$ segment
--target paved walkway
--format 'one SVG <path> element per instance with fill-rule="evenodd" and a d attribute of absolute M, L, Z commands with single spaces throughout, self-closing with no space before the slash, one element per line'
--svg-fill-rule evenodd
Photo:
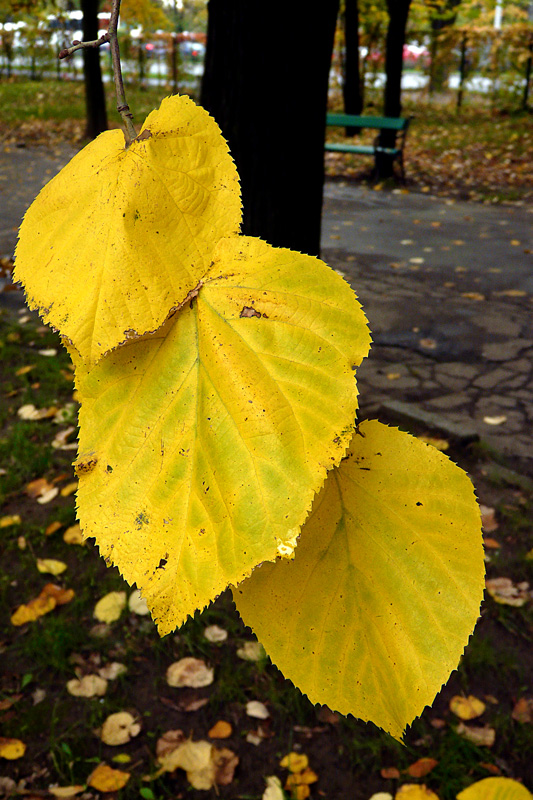
<path fill-rule="evenodd" d="M 375 340 L 370 357 L 358 371 L 362 415 L 377 415 L 466 442 L 476 437 L 508 458 L 515 468 L 533 475 L 533 207 L 488 206 L 402 192 L 378 192 L 351 184 L 328 182 L 326 186 L 323 225 L 323 258 L 351 282 L 365 308 Z M 17 229 L 25 209 L 42 185 L 65 163 L 72 151 L 66 146 L 53 151 L 42 148 L 16 148 L 0 153 L 0 257 L 13 252 Z"/>

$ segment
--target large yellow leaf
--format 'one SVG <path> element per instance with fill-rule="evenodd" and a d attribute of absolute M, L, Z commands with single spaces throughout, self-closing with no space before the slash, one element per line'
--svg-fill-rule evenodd
<path fill-rule="evenodd" d="M 490 777 L 472 784 L 457 795 L 457 800 L 532 800 L 533 796 L 524 785 L 512 779 L 503 777 Z"/>
<path fill-rule="evenodd" d="M 127 581 L 138 585 L 163 633 L 169 632 L 231 584 L 243 580 L 259 562 L 292 552 L 300 528 L 328 470 L 342 459 L 353 432 L 357 398 L 354 370 L 368 351 L 369 335 L 364 315 L 349 285 L 316 258 L 272 247 L 257 239 L 238 236 L 222 240 L 197 295 L 155 334 L 119 348 L 90 369 L 77 358 L 76 375 L 81 402 L 79 456 L 75 466 L 79 476 L 78 513 L 84 535 L 95 536 L 103 554 L 119 567 Z"/>
<path fill-rule="evenodd" d="M 62 171 L 45 186 L 24 217 L 16 252 L 15 278 L 24 284 L 29 306 L 36 309 L 74 345 L 84 360 L 93 361 L 134 335 L 156 330 L 205 273 L 218 238 L 237 232 L 240 225 L 240 194 L 236 169 L 216 122 L 203 109 L 184 96 L 167 98 L 146 119 L 139 137 L 125 150 L 123 133 L 119 130 L 106 131 L 76 155 Z"/>
<path fill-rule="evenodd" d="M 275 664 L 314 702 L 373 722 L 399 738 L 407 724 L 429 704 L 458 662 L 478 615 L 483 592 L 483 555 L 480 516 L 469 478 L 440 452 L 399 431 L 372 421 L 361 424 L 340 467 L 330 473 L 301 535 L 294 561 L 264 565 L 255 570 L 252 577 L 233 590 L 244 623 L 252 627 Z"/>

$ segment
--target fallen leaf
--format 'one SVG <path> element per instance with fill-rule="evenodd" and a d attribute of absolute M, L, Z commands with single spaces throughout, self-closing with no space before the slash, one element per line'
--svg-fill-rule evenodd
<path fill-rule="evenodd" d="M 67 568 L 67 564 L 61 561 L 54 559 L 45 559 L 37 558 L 36 562 L 37 568 L 40 573 L 46 573 L 51 574 L 55 576 L 62 574 Z"/>
<path fill-rule="evenodd" d="M 501 771 L 499 767 L 495 764 L 488 762 L 480 762 L 479 766 L 483 767 L 486 771 L 488 771 L 494 775 L 501 775 Z"/>
<path fill-rule="evenodd" d="M 119 619 L 126 605 L 126 591 L 112 591 L 107 594 L 98 601 L 93 612 L 93 616 L 98 620 L 107 624 L 114 622 Z"/>
<path fill-rule="evenodd" d="M 265 651 L 262 645 L 256 641 L 246 641 L 241 647 L 237 649 L 236 654 L 238 657 L 244 660 L 256 662 L 266 657 Z"/>
<path fill-rule="evenodd" d="M 434 339 L 428 338 L 423 338 L 419 340 L 419 346 L 425 349 L 432 349 L 430 350 L 436 349 L 437 345 L 437 343 Z"/>
<path fill-rule="evenodd" d="M 481 727 L 467 726 L 462 722 L 456 727 L 456 733 L 476 745 L 490 747 L 495 743 L 495 730 L 488 726 Z"/>
<path fill-rule="evenodd" d="M 25 365 L 27 366 L 23 366 L 16 370 L 15 375 L 18 377 L 22 376 L 28 373 L 33 369 L 34 369 L 35 365 Z"/>
<path fill-rule="evenodd" d="M 156 754 L 158 759 L 170 753 L 187 740 L 182 730 L 169 730 L 162 735 L 158 740 L 156 744 Z"/>
<path fill-rule="evenodd" d="M 176 769 L 180 768 L 186 771 L 188 780 L 194 788 L 205 790 L 211 789 L 215 782 L 215 767 L 213 759 L 213 745 L 204 740 L 197 741 L 187 740 L 171 752 L 159 759 L 162 771 L 172 772 Z"/>
<path fill-rule="evenodd" d="M 483 542 L 486 548 L 489 549 L 500 549 L 501 545 L 498 541 L 490 537 L 483 537 Z"/>
<path fill-rule="evenodd" d="M 215 784 L 220 785 L 229 785 L 233 780 L 235 770 L 239 762 L 239 757 L 232 751 L 227 748 L 213 748 L 212 755 L 215 771 Z"/>
<path fill-rule="evenodd" d="M 135 717 L 128 712 L 117 712 L 107 717 L 102 726 L 100 737 L 105 744 L 112 746 L 116 746 L 124 744 L 130 741 L 130 739 L 138 735 L 141 729 L 141 725 Z"/>
<path fill-rule="evenodd" d="M 385 767 L 380 770 L 380 774 L 382 778 L 387 779 L 400 779 L 400 771 L 395 767 Z"/>
<path fill-rule="evenodd" d="M 288 769 L 291 773 L 300 772 L 307 768 L 309 763 L 307 755 L 292 751 L 283 757 L 279 765 L 283 768 Z"/>
<path fill-rule="evenodd" d="M 28 483 L 25 488 L 25 492 L 30 498 L 35 499 L 41 496 L 46 493 L 53 488 L 53 484 L 49 483 L 46 478 L 39 478 Z"/>
<path fill-rule="evenodd" d="M 46 598 L 52 598 L 55 602 L 59 606 L 69 603 L 74 598 L 75 594 L 74 589 L 64 589 L 52 583 L 48 583 L 42 589 L 39 597 Z"/>
<path fill-rule="evenodd" d="M 76 545 L 83 545 L 84 541 L 79 523 L 67 528 L 63 535 L 63 539 L 67 544 Z"/>
<path fill-rule="evenodd" d="M 482 294 L 477 292 L 465 292 L 460 294 L 460 296 L 466 299 L 468 299 L 479 302 L 485 301 L 486 297 Z"/>
<path fill-rule="evenodd" d="M 256 746 L 260 745 L 262 742 L 264 737 L 263 737 L 256 731 L 249 731 L 246 736 L 246 742 Z"/>
<path fill-rule="evenodd" d="M 54 786 L 48 786 L 48 792 L 58 798 L 66 798 L 73 797 L 80 793 L 84 791 L 86 787 L 82 785 L 73 785 L 64 787 Z"/>
<path fill-rule="evenodd" d="M 295 786 L 304 785 L 309 785 L 319 780 L 315 772 L 308 767 L 306 768 L 300 771 L 294 771 L 288 776 L 285 787 L 292 791 Z"/>
<path fill-rule="evenodd" d="M 504 415 L 497 416 L 483 416 L 483 422 L 492 426 L 497 426 L 503 424 L 508 418 Z"/>
<path fill-rule="evenodd" d="M 107 664 L 98 670 L 98 673 L 100 677 L 106 680 L 114 680 L 121 675 L 127 672 L 127 666 L 119 662 L 112 662 Z"/>
<path fill-rule="evenodd" d="M 27 404 L 20 407 L 17 411 L 17 416 L 21 419 L 35 421 L 52 417 L 58 412 L 56 407 L 38 409 L 32 404 Z"/>
<path fill-rule="evenodd" d="M 390 793 L 386 792 L 379 792 L 374 794 L 368 799 L 371 800 L 394 800 L 393 796 Z"/>
<path fill-rule="evenodd" d="M 126 785 L 130 778 L 130 773 L 114 769 L 105 764 L 99 764 L 91 774 L 88 780 L 88 785 L 96 790 L 104 793 L 117 791 L 121 789 Z"/>
<path fill-rule="evenodd" d="M 66 497 L 71 495 L 72 494 L 77 490 L 78 486 L 78 482 L 76 481 L 68 484 L 64 487 L 61 489 L 60 494 L 62 497 Z"/>
<path fill-rule="evenodd" d="M 523 606 L 530 598 L 528 590 L 530 584 L 524 583 L 516 585 L 508 578 L 495 578 L 486 580 L 486 587 L 489 594 L 497 603 L 517 607 Z"/>
<path fill-rule="evenodd" d="M 168 685 L 174 687 L 187 687 L 198 688 L 207 686 L 213 683 L 214 677 L 214 670 L 206 665 L 204 661 L 191 657 L 186 657 L 168 666 L 166 677 Z"/>
<path fill-rule="evenodd" d="M 40 596 L 26 604 L 24 604 L 18 607 L 11 617 L 11 623 L 15 626 L 21 626 L 29 622 L 34 621 L 38 618 L 53 610 L 57 604 L 54 598 L 49 596 L 42 597 Z"/>
<path fill-rule="evenodd" d="M 533 722 L 533 698 L 522 697 L 517 702 L 514 707 L 511 715 L 514 720 L 524 724 Z"/>
<path fill-rule="evenodd" d="M 429 436 L 418 436 L 417 438 L 421 441 L 433 447 L 442 452 L 443 452 L 449 449 L 449 443 L 446 439 L 433 437 Z"/>
<path fill-rule="evenodd" d="M 47 491 L 43 492 L 40 496 L 36 498 L 38 503 L 42 505 L 46 504 L 50 502 L 58 495 L 59 491 L 58 487 L 53 487 Z"/>
<path fill-rule="evenodd" d="M 496 521 L 496 513 L 494 508 L 490 507 L 480 504 L 480 510 L 482 521 L 482 528 L 485 533 L 489 533 L 494 531 L 498 529 L 498 524 Z"/>
<path fill-rule="evenodd" d="M 142 616 L 148 615 L 150 612 L 147 604 L 145 599 L 141 595 L 140 591 L 137 589 L 130 594 L 128 601 L 128 607 L 131 612 L 136 614 Z"/>
<path fill-rule="evenodd" d="M 16 514 L 14 515 L 10 515 L 4 516 L 0 518 L 0 528 L 3 528 L 21 524 L 21 519 L 20 515 Z"/>
<path fill-rule="evenodd" d="M 439 800 L 438 796 L 423 784 L 420 785 L 416 784 L 405 784 L 399 788 L 395 795 L 395 800 Z"/>
<path fill-rule="evenodd" d="M 276 776 L 269 776 L 265 778 L 267 788 L 265 790 L 262 796 L 262 800 L 285 800 L 280 779 Z"/>
<path fill-rule="evenodd" d="M 470 694 L 468 697 L 459 696 L 455 696 L 450 700 L 449 705 L 451 711 L 462 720 L 469 720 L 474 719 L 482 715 L 486 709 L 486 705 L 481 700 Z"/>
<path fill-rule="evenodd" d="M 97 675 L 86 675 L 79 679 L 72 679 L 67 682 L 66 686 L 68 693 L 74 696 L 90 698 L 95 696 L 100 697 L 106 694 L 107 686 L 107 682 L 104 678 Z"/>
<path fill-rule="evenodd" d="M 34 707 L 40 703 L 46 698 L 47 694 L 45 690 L 40 688 L 36 688 L 32 693 L 32 699 Z"/>
<path fill-rule="evenodd" d="M 267 719 L 270 715 L 269 711 L 263 703 L 259 701 L 249 701 L 246 705 L 246 714 L 251 717 L 259 719 Z"/>
<path fill-rule="evenodd" d="M 53 357 L 58 354 L 57 353 L 57 349 L 53 348 L 47 348 L 38 351 L 39 354 L 46 357 Z"/>
<path fill-rule="evenodd" d="M 209 641 L 213 643 L 217 643 L 222 642 L 227 640 L 228 636 L 228 632 L 224 629 L 216 625 L 212 625 L 206 627 L 204 631 L 204 637 Z"/>
<path fill-rule="evenodd" d="M 524 785 L 510 778 L 500 777 L 490 777 L 472 784 L 457 795 L 457 800 L 533 800 L 533 796 Z"/>
<path fill-rule="evenodd" d="M 435 759 L 428 757 L 424 757 L 419 759 L 408 767 L 406 771 L 412 778 L 422 778 L 435 768 L 439 762 Z"/>
<path fill-rule="evenodd" d="M 56 449 L 67 450 L 72 450 L 77 448 L 77 442 L 73 442 L 69 443 L 68 441 L 69 437 L 77 430 L 74 426 L 71 426 L 66 429 L 57 433 L 54 438 L 52 442 L 52 448 Z"/>
<path fill-rule="evenodd" d="M 224 739 L 230 737 L 232 733 L 232 728 L 231 724 L 226 721 L 222 720 L 218 720 L 212 728 L 208 731 L 208 737 L 214 739 Z"/>
<path fill-rule="evenodd" d="M 62 523 L 58 521 L 54 521 L 48 525 L 45 530 L 45 535 L 48 536 L 52 535 L 54 533 L 62 527 Z"/>
<path fill-rule="evenodd" d="M 125 764 L 126 763 L 130 763 L 132 759 L 130 755 L 126 753 L 120 753 L 112 757 L 112 761 L 115 763 Z"/>
<path fill-rule="evenodd" d="M 15 760 L 20 758 L 24 755 L 26 748 L 25 743 L 18 739 L 0 737 L 0 757 L 9 760 Z"/>
<path fill-rule="evenodd" d="M 20 550 L 22 550 L 26 549 L 27 543 L 26 539 L 24 536 L 20 535 L 17 539 L 17 545 Z"/>
<path fill-rule="evenodd" d="M 495 296 L 508 297 L 523 297 L 527 296 L 527 292 L 522 290 L 508 289 L 508 290 L 496 291 L 492 294 Z"/>

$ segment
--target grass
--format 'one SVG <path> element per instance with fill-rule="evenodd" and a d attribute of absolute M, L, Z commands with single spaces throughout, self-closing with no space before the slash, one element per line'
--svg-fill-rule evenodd
<path fill-rule="evenodd" d="M 23 523 L 0 529 L 0 646 L 4 673 L 0 685 L 2 736 L 20 738 L 29 746 L 25 758 L 3 763 L 3 774 L 39 793 L 52 784 L 83 786 L 95 765 L 102 762 L 131 773 L 131 779 L 121 793 L 123 798 L 214 797 L 191 790 L 182 771 L 147 782 L 144 777 L 155 772 L 155 745 L 161 733 L 178 728 L 200 740 L 218 719 L 230 720 L 235 730 L 230 740 L 222 743 L 238 754 L 241 762 L 232 785 L 218 789 L 221 797 L 261 800 L 266 775 L 283 774 L 278 761 L 295 747 L 306 753 L 319 777 L 312 798 L 367 800 L 375 791 L 393 792 L 405 782 L 425 783 L 443 800 L 453 800 L 466 785 L 496 772 L 526 781 L 533 753 L 532 725 L 518 723 L 510 716 L 516 700 L 529 694 L 533 676 L 531 604 L 517 609 L 487 601 L 481 619 L 457 671 L 429 709 L 413 725 L 402 745 L 370 725 L 350 717 L 335 719 L 309 702 L 266 658 L 254 663 L 235 657 L 239 646 L 251 637 L 226 594 L 176 632 L 160 640 L 150 619 L 126 612 L 111 626 L 97 625 L 92 613 L 97 600 L 111 590 L 129 591 L 115 568 L 107 568 L 91 541 L 84 546 L 66 545 L 61 533 L 76 520 L 72 494 L 40 506 L 24 494 L 27 481 L 44 476 L 61 488 L 73 480 L 72 452 L 54 449 L 49 444 L 60 426 L 50 420 L 24 421 L 17 419 L 17 408 L 30 401 L 39 408 L 52 403 L 62 408 L 73 402 L 68 360 L 56 336 L 43 328 L 35 317 L 4 311 L 0 316 L 0 339 L 3 355 L 1 393 L 4 400 L 0 448 L 4 505 L 2 514 L 20 514 Z M 488 565 L 493 575 L 505 574 L 522 581 L 531 564 L 523 559 L 531 541 L 531 495 L 513 485 L 494 485 L 480 478 L 491 456 L 484 453 L 484 464 L 468 463 L 468 470 L 481 482 L 476 486 L 485 498 L 493 493 L 500 523 L 499 537 L 505 544 Z M 473 694 L 488 703 L 483 719 L 472 724 L 489 724 L 497 732 L 494 748 L 480 747 L 459 736 L 447 703 L 454 694 Z M 21 629 L 10 625 L 9 614 L 20 604 L 36 596 L 48 580 L 76 589 L 73 601 Z M 173 690 L 166 685 L 165 673 L 169 663 L 189 655 L 206 660 L 214 667 L 216 680 L 209 688 Z M 112 660 L 126 664 L 127 673 L 111 683 L 105 697 L 90 699 L 71 697 L 64 686 L 76 674 L 91 673 Z M 131 709 L 142 721 L 142 734 L 119 748 L 106 747 L 94 733 L 110 713 Z M 245 715 L 244 705 L 254 698 L 266 703 L 272 716 L 265 724 L 266 737 L 258 747 L 247 742 L 245 736 L 259 724 Z M 36 557 L 56 558 L 68 564 L 65 574 L 54 579 L 36 572 Z M 405 770 L 421 757 L 436 758 L 437 766 L 424 778 L 412 779 Z M 218 624 L 228 632 L 228 642 L 213 645 L 204 636 L 205 625 Z M 204 698 L 209 702 L 197 711 L 183 711 L 183 705 Z M 395 767 L 401 778 L 382 777 L 381 769 Z M 53 347 L 59 351 L 55 358 L 38 355 L 39 350 Z M 45 530 L 53 520 L 62 523 L 58 531 L 47 536 Z M 16 374 L 29 363 L 35 364 L 30 373 Z M 130 760 L 123 764 L 113 760 L 120 753 Z"/>

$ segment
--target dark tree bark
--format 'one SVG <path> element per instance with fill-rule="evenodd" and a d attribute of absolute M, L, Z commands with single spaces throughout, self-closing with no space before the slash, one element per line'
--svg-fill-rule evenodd
<path fill-rule="evenodd" d="M 359 53 L 359 17 L 358 0 L 344 0 L 343 21 L 345 45 L 343 71 L 343 94 L 344 110 L 346 114 L 361 115 L 363 108 L 363 88 L 361 83 Z M 346 136 L 354 136 L 359 130 L 346 127 Z"/>
<path fill-rule="evenodd" d="M 107 116 L 100 62 L 100 48 L 83 50 L 86 105 L 86 124 L 85 137 L 93 139 L 108 128 Z M 81 0 L 81 9 L 83 13 L 83 41 L 91 41 L 98 38 L 98 15 L 99 0 Z"/>
<path fill-rule="evenodd" d="M 401 117 L 401 85 L 403 65 L 403 49 L 405 41 L 405 33 L 411 0 L 387 0 L 389 19 L 386 38 L 386 51 L 385 66 L 386 80 L 384 96 L 384 116 L 389 117 Z M 377 153 L 376 158 L 376 171 L 378 179 L 384 179 L 393 176 L 393 158 L 383 153 Z M 385 147 L 394 147 L 396 136 L 395 131 L 385 130 L 380 135 L 380 144 Z"/>
<path fill-rule="evenodd" d="M 323 181 L 325 122 L 329 71 L 339 0 L 325 0 L 317 11 L 302 0 L 210 0 L 206 58 L 201 101 L 215 118 L 228 142 L 241 178 L 244 217 L 243 233 L 262 237 L 275 246 L 287 247 L 311 254 L 319 253 Z"/>

